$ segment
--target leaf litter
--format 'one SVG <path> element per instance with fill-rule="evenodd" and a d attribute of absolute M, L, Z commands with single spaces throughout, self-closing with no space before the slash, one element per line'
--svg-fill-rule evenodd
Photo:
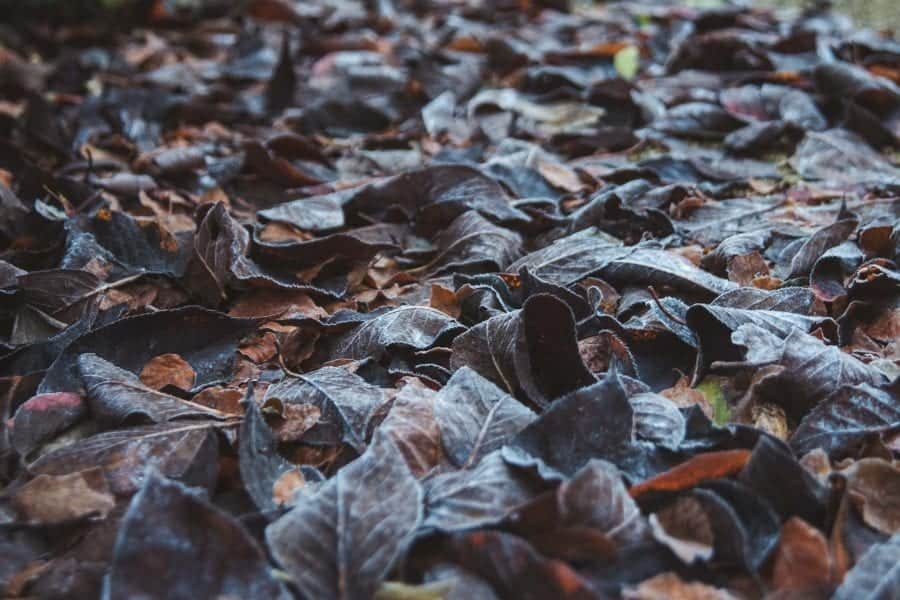
<path fill-rule="evenodd" d="M 222 2 L 103 3 L 90 18 L 63 8 L 38 14 L 29 1 L 12 8 L 0 30 L 0 585 L 3 597 L 402 599 L 889 598 L 900 588 L 900 74 L 900 49 L 888 33 L 860 29 L 819 7 L 792 14 L 718 3 L 583 2 L 250 0 L 239 5 Z"/>

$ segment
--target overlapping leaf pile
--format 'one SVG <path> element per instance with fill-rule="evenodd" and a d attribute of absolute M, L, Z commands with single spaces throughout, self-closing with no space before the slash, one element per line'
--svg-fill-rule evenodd
<path fill-rule="evenodd" d="M 33 21 L 0 27 L 0 308 L 2 319 L 0 474 L 0 587 L 12 597 L 593 599 L 604 598 L 888 598 L 900 587 L 900 271 L 900 168 L 900 45 L 824 12 L 788 19 L 750 8 L 693 9 L 656 2 L 569 6 L 563 1 L 254 1 L 231 6 L 158 2 L 134 27 L 110 29 L 103 20 L 52 25 Z"/>

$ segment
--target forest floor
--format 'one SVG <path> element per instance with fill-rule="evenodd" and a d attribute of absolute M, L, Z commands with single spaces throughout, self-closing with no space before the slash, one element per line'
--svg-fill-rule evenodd
<path fill-rule="evenodd" d="M 39 19 L 14 11 L 0 27 L 0 596 L 18 598 L 554 599 L 897 598 L 900 574 L 900 43 L 828 12 L 649 2 L 568 5 L 565 0 L 249 0 L 243 3 L 155 1 L 104 9 L 94 18 L 48 11 Z"/>

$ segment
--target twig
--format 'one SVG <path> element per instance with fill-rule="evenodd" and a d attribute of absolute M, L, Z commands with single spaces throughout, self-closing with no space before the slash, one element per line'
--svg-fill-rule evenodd
<path fill-rule="evenodd" d="M 687 325 L 686 321 L 670 312 L 662 303 L 661 300 L 653 286 L 648 286 L 648 289 L 652 297 L 660 311 L 666 316 L 677 323 L 684 325 Z"/>
<path fill-rule="evenodd" d="M 275 342 L 278 364 L 282 371 L 287 375 L 291 377 L 297 378 L 304 379 L 302 374 L 295 372 L 285 365 L 283 354 L 281 350 L 281 345 L 279 341 L 276 336 Z"/>

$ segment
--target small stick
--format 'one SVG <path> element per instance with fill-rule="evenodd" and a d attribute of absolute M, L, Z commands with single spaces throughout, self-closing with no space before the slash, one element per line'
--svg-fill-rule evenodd
<path fill-rule="evenodd" d="M 652 297 L 660 311 L 669 318 L 677 323 L 684 325 L 687 325 L 686 321 L 679 317 L 673 314 L 663 305 L 659 296 L 653 286 L 648 286 L 648 289 Z"/>
<path fill-rule="evenodd" d="M 279 341 L 276 336 L 275 342 L 278 364 L 282 371 L 287 375 L 291 377 L 297 378 L 304 379 L 302 375 L 292 370 L 285 364 L 281 349 L 281 345 Z"/>

